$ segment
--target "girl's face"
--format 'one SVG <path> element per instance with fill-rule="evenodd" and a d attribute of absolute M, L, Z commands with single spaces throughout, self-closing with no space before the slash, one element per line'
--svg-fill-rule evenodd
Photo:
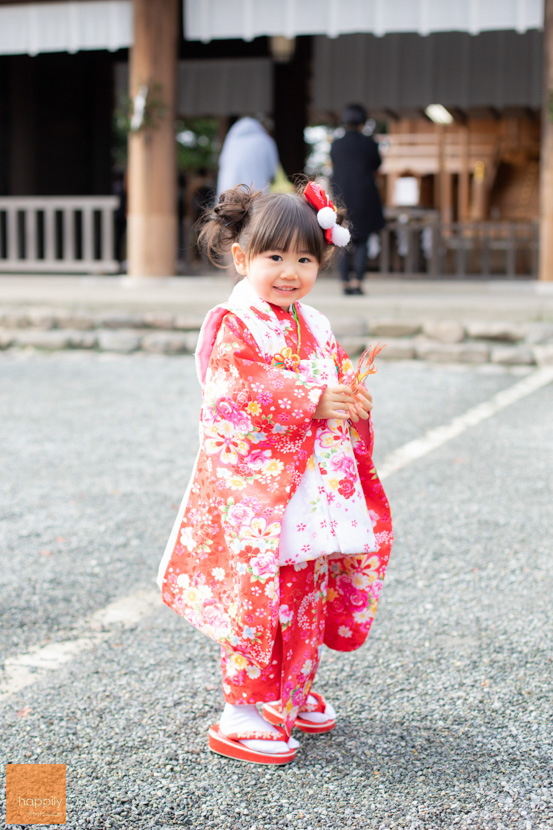
<path fill-rule="evenodd" d="M 268 250 L 257 255 L 248 260 L 244 252 L 238 243 L 233 243 L 232 250 L 235 267 L 239 274 L 245 275 L 260 298 L 284 309 L 288 310 L 291 304 L 307 295 L 314 285 L 318 274 L 319 264 L 316 258 L 308 252 L 290 248 L 286 251 L 278 250 Z"/>

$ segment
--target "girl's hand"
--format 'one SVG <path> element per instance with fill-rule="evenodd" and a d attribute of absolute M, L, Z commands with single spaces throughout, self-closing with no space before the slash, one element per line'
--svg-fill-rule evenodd
<path fill-rule="evenodd" d="M 343 384 L 326 387 L 320 398 L 317 406 L 313 415 L 313 419 L 327 419 L 332 418 L 347 419 L 352 417 L 350 409 L 357 405 L 356 396 L 352 392 L 350 386 Z"/>
<path fill-rule="evenodd" d="M 358 423 L 359 419 L 368 420 L 369 414 L 373 407 L 372 396 L 363 385 L 359 385 L 355 393 L 356 402 L 350 406 L 350 417 L 353 422 Z"/>

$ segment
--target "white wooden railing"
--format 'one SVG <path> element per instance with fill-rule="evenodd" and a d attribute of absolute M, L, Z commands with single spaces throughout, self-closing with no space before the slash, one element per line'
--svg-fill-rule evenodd
<path fill-rule="evenodd" d="M 88 197 L 0 197 L 0 272 L 101 273 L 115 273 L 119 267 L 114 255 L 114 213 L 119 203 L 118 198 L 113 196 Z"/>

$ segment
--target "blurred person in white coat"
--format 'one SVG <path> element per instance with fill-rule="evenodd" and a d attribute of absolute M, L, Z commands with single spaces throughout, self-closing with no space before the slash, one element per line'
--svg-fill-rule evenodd
<path fill-rule="evenodd" d="M 219 170 L 217 186 L 217 197 L 226 190 L 240 184 L 244 184 L 256 190 L 267 190 L 270 183 L 275 177 L 279 162 L 276 143 L 263 126 L 256 118 L 244 117 L 238 120 L 230 129 L 224 141 L 219 161 Z"/>

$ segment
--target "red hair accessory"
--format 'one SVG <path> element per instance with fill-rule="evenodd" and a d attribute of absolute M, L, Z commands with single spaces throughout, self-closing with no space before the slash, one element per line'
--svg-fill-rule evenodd
<path fill-rule="evenodd" d="M 314 182 L 309 182 L 305 188 L 304 195 L 307 200 L 317 211 L 317 219 L 318 223 L 324 230 L 326 239 L 328 244 L 333 244 L 338 247 L 344 247 L 350 242 L 350 233 L 348 229 L 338 224 L 336 208 L 331 200 L 320 185 Z"/>

